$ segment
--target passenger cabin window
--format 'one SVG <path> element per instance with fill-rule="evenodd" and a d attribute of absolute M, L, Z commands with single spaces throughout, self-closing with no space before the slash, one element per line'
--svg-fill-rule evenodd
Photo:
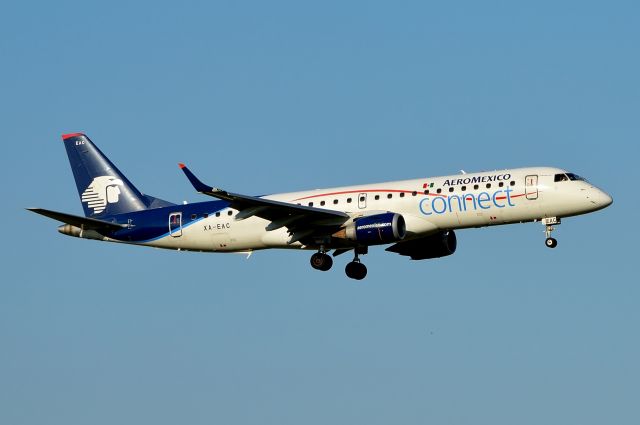
<path fill-rule="evenodd" d="M 515 186 L 516 182 L 515 181 L 511 181 L 510 184 L 511 186 Z"/>
<path fill-rule="evenodd" d="M 461 189 L 463 192 L 466 191 L 466 186 L 462 186 Z"/>
<path fill-rule="evenodd" d="M 227 214 L 229 215 L 227 216 L 231 216 L 233 213 L 230 209 Z"/>
<path fill-rule="evenodd" d="M 313 202 L 309 202 L 308 205 L 309 207 L 313 207 L 314 203 Z"/>
<path fill-rule="evenodd" d="M 499 187 L 503 187 L 504 185 L 504 183 L 503 182 L 499 182 Z"/>
<path fill-rule="evenodd" d="M 347 198 L 347 203 L 351 203 L 352 202 L 352 198 Z"/>
<path fill-rule="evenodd" d="M 197 214 L 192 214 L 191 216 L 191 220 L 195 220 L 197 218 Z"/>
<path fill-rule="evenodd" d="M 399 196 L 402 197 L 406 196 L 405 195 L 404 191 L 403 193 L 402 191 Z"/>
<path fill-rule="evenodd" d="M 413 191 L 412 194 L 412 196 L 417 196 L 417 192 L 415 191 Z"/>
<path fill-rule="evenodd" d="M 442 193 L 442 189 L 440 188 L 438 188 L 437 191 L 438 194 Z"/>
<path fill-rule="evenodd" d="M 474 186 L 474 190 L 478 190 L 479 189 L 479 185 L 475 184 Z"/>
<path fill-rule="evenodd" d="M 221 213 L 220 212 L 216 212 L 215 216 L 218 217 L 220 217 Z"/>
<path fill-rule="evenodd" d="M 486 186 L 487 189 L 491 188 L 491 183 L 487 183 Z"/>
<path fill-rule="evenodd" d="M 336 204 L 338 204 L 338 200 L 336 199 L 334 199 L 333 202 L 334 206 Z"/>
<path fill-rule="evenodd" d="M 392 194 L 389 193 L 387 196 L 388 199 L 391 199 L 392 198 Z"/>
<path fill-rule="evenodd" d="M 380 198 L 380 195 L 375 195 L 374 199 L 377 200 L 381 199 Z"/>
<path fill-rule="evenodd" d="M 454 190 L 453 186 L 452 188 L 451 186 L 449 189 L 449 192 L 453 192 Z"/>
<path fill-rule="evenodd" d="M 320 202 L 320 205 L 323 206 L 325 205 L 325 201 L 324 200 Z"/>

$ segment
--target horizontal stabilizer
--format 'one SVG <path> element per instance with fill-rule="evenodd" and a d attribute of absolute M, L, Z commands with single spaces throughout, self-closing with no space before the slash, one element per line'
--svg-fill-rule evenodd
<path fill-rule="evenodd" d="M 93 230 L 105 232 L 113 232 L 127 227 L 127 225 L 115 223 L 84 217 L 74 215 L 40 208 L 26 208 L 30 211 L 77 227 L 86 230 Z"/>

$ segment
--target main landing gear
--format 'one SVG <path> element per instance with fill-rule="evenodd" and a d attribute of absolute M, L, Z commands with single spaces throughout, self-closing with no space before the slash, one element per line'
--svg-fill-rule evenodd
<path fill-rule="evenodd" d="M 345 272 L 348 277 L 357 280 L 361 280 L 365 278 L 367 273 L 367 269 L 365 265 L 361 263 L 357 256 L 354 260 L 347 264 L 345 268 Z"/>
<path fill-rule="evenodd" d="M 310 263 L 313 268 L 317 270 L 326 271 L 330 270 L 333 264 L 332 258 L 322 250 L 316 253 L 311 256 Z"/>
<path fill-rule="evenodd" d="M 345 266 L 345 272 L 348 277 L 357 280 L 361 280 L 365 278 L 367 274 L 367 269 L 365 265 L 360 262 L 359 255 L 367 253 L 367 247 L 355 248 L 355 258 Z M 322 247 L 319 252 L 315 253 L 311 256 L 310 263 L 315 270 L 327 271 L 333 266 L 333 259 L 327 254 L 323 247 Z M 338 255 L 348 250 L 339 250 L 333 255 Z"/>
<path fill-rule="evenodd" d="M 363 255 L 368 253 L 368 247 L 356 247 L 354 250 L 354 258 L 351 262 L 346 265 L 345 270 L 347 277 L 357 280 L 361 280 L 365 278 L 367 274 L 367 269 L 365 265 L 360 262 L 359 255 Z"/>
<path fill-rule="evenodd" d="M 546 238 L 545 241 L 545 245 L 550 248 L 555 248 L 558 243 L 556 239 L 551 236 L 552 231 L 556 229 L 552 226 L 561 224 L 561 220 L 556 217 L 551 217 L 542 219 L 542 223 L 545 227 L 545 234 Z"/>

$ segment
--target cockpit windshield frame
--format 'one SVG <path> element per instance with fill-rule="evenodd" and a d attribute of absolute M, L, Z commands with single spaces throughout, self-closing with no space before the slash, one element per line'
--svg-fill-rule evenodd
<path fill-rule="evenodd" d="M 554 178 L 554 182 L 569 181 L 586 181 L 586 179 L 574 173 L 558 173 L 560 174 L 555 174 Z"/>

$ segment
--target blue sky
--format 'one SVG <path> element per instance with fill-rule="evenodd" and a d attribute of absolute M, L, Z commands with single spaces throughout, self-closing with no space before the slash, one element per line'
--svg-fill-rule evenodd
<path fill-rule="evenodd" d="M 0 292 L 0 424 L 216 423 L 344 424 L 638 424 L 639 295 L 635 272 L 638 199 L 633 193 L 638 174 L 640 35 L 637 2 L 253 2 L 71 2 L 7 2 L 0 13 L 0 126 L 4 140 L 1 194 L 5 201 Z M 374 248 L 364 259 L 370 274 L 362 284 L 348 280 L 341 271 L 347 259 L 340 257 L 331 273 L 312 271 L 306 252 L 267 251 L 250 257 L 172 252 L 79 240 L 58 235 L 55 223 L 24 211 L 25 207 L 38 206 L 81 214 L 81 208 L 59 135 L 84 131 L 142 191 L 177 202 L 207 200 L 194 192 L 176 165 L 184 161 L 207 182 L 241 193 L 258 194 L 531 165 L 562 166 L 586 177 L 615 197 L 612 208 L 562 222 L 557 250 L 544 248 L 542 227 L 535 224 L 461 231 L 456 255 L 439 260 L 416 262 Z"/>

